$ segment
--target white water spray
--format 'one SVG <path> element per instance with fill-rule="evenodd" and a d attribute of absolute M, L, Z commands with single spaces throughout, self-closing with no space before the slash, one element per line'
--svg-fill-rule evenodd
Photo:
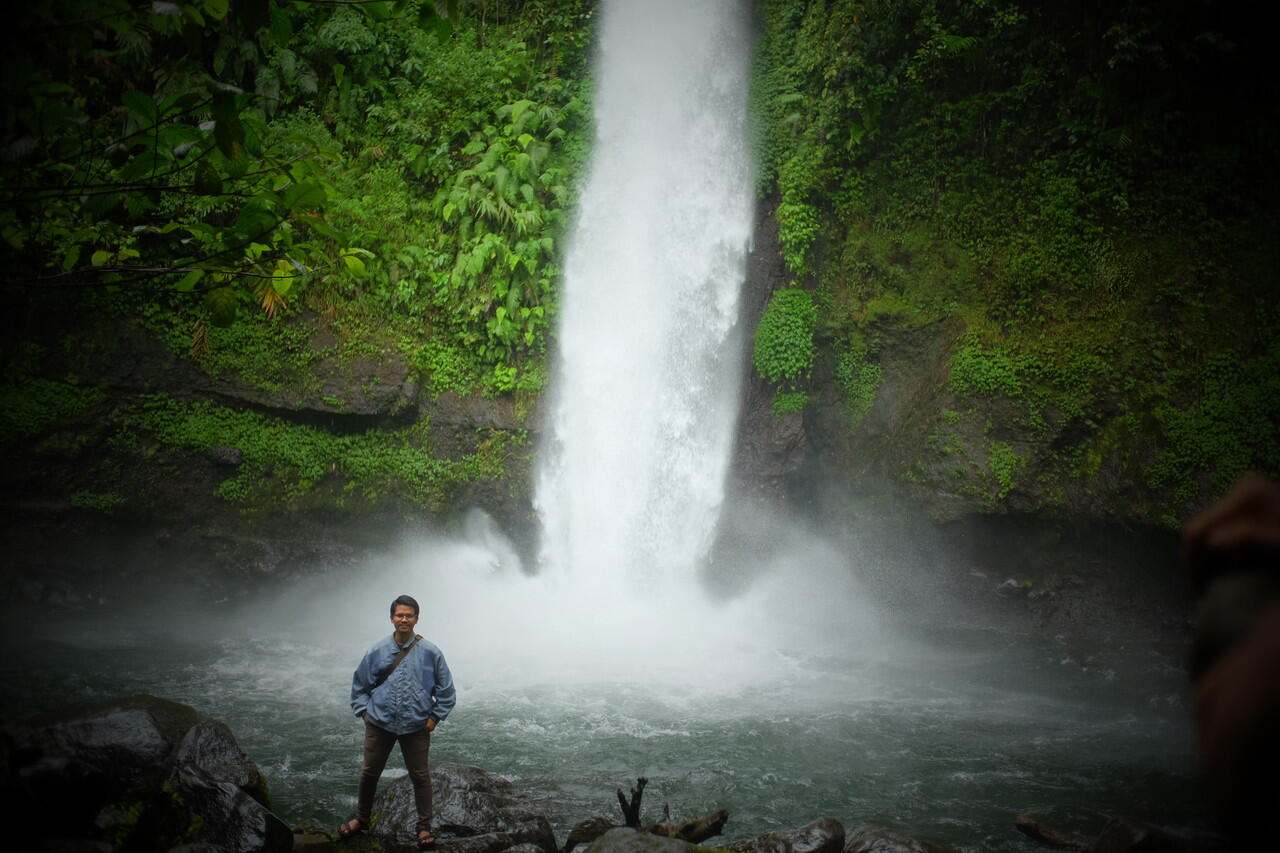
<path fill-rule="evenodd" d="M 663 701 L 727 690 L 739 709 L 763 700 L 762 684 L 774 690 L 797 678 L 808 696 L 826 695 L 812 686 L 811 664 L 829 681 L 824 656 L 855 649 L 865 657 L 877 620 L 861 599 L 845 555 L 811 534 L 778 526 L 771 552 L 734 567 L 735 594 L 713 602 L 702 593 L 698 572 L 716 533 L 733 439 L 743 350 L 738 306 L 752 224 L 752 176 L 746 139 L 749 37 L 745 3 L 716 0 L 615 0 L 604 7 L 595 102 L 597 140 L 566 262 L 554 403 L 542 453 L 536 503 L 545 528 L 540 570 L 532 576 L 518 570 L 516 552 L 490 519 L 478 510 L 466 518 L 462 537 L 416 539 L 382 565 L 365 567 L 355 580 L 290 596 L 289 612 L 315 615 L 310 634 L 321 635 L 347 654 L 387 628 L 385 601 L 401 590 L 421 597 L 423 633 L 444 648 L 462 691 L 598 684 L 663 685 Z"/>
<path fill-rule="evenodd" d="M 685 592 L 714 537 L 737 415 L 739 375 L 738 303 L 752 223 L 752 181 L 746 131 L 749 36 L 743 4 L 721 0 L 616 0 L 605 5 L 600 37 L 594 152 L 566 262 L 553 415 L 549 427 L 535 503 L 544 525 L 542 571 L 568 580 L 576 596 L 603 601 L 646 589 Z"/>

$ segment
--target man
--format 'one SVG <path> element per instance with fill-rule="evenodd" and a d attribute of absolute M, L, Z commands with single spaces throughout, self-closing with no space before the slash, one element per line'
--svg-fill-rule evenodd
<path fill-rule="evenodd" d="M 364 720 L 365 732 L 356 816 L 339 826 L 339 834 L 345 838 L 367 829 L 377 784 L 394 743 L 398 741 L 413 785 L 418 819 L 416 826 L 420 851 L 434 848 L 436 839 L 431 831 L 432 793 L 428 759 L 431 732 L 446 718 L 456 701 L 452 677 L 440 648 L 413 633 L 419 617 L 419 602 L 406 594 L 393 600 L 390 611 L 394 634 L 374 644 L 366 653 L 354 673 L 350 701 L 356 716 Z"/>

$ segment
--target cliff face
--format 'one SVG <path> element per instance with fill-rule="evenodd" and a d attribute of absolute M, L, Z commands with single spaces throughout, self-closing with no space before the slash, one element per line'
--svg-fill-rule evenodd
<path fill-rule="evenodd" d="M 266 580 L 351 565 L 367 551 L 390 545 L 405 530 L 448 527 L 465 507 L 483 506 L 508 529 L 522 533 L 532 526 L 528 498 L 532 442 L 524 426 L 531 414 L 515 400 L 435 394 L 400 351 L 384 341 L 364 340 L 359 347 L 343 346 L 340 328 L 316 313 L 304 312 L 266 324 L 261 339 L 286 342 L 290 351 L 244 361 L 244 365 L 270 364 L 271 374 L 183 353 L 142 322 L 60 313 L 45 334 L 36 315 L 22 349 L 8 363 L 0 497 L 6 553 L 5 587 L 20 598 L 87 603 L 118 593 L 122 581 L 154 572 L 225 595 L 237 595 Z"/>

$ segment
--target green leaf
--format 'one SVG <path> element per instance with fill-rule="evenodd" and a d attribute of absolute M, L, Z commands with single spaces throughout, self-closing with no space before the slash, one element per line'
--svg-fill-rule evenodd
<path fill-rule="evenodd" d="M 363 277 L 366 273 L 366 267 L 363 261 L 347 250 L 341 251 L 341 257 L 347 270 L 358 278 Z"/>
<path fill-rule="evenodd" d="M 368 15 L 372 19 L 379 22 L 384 22 L 391 19 L 392 13 L 392 4 L 388 2 L 369 2 L 361 5 L 361 7 Z"/>
<path fill-rule="evenodd" d="M 198 269 L 187 273 L 175 285 L 175 289 L 182 292 L 188 292 L 192 290 L 196 284 L 204 275 L 204 271 Z"/>
<path fill-rule="evenodd" d="M 91 265 L 95 267 L 105 265 L 111 257 L 111 253 L 105 250 L 96 250 L 91 257 Z"/>
<path fill-rule="evenodd" d="M 238 113 L 236 93 L 224 90 L 216 92 L 213 97 L 213 114 L 215 122 L 214 134 L 219 149 L 227 158 L 235 158 L 238 145 L 243 145 L 244 133 Z"/>
<path fill-rule="evenodd" d="M 223 190 L 223 185 L 221 177 L 207 161 L 202 161 L 197 168 L 193 183 L 193 187 L 196 191 L 205 195 L 213 195 L 220 194 Z"/>
<path fill-rule="evenodd" d="M 229 0 L 203 0 L 202 7 L 205 14 L 216 20 L 221 20 L 226 17 L 230 5 Z M 249 3 L 237 3 L 238 7 L 252 5 Z"/>
<path fill-rule="evenodd" d="M 123 93 L 122 98 L 122 103 L 129 112 L 136 116 L 143 126 L 150 126 L 156 123 L 157 114 L 156 105 L 152 97 L 138 90 L 130 90 Z"/>
<path fill-rule="evenodd" d="M 246 238 L 263 238 L 278 225 L 278 218 L 259 200 L 255 199 L 246 204 L 241 210 L 237 217 L 234 229 Z"/>
<path fill-rule="evenodd" d="M 236 295 L 233 289 L 229 287 L 217 287 L 205 293 L 203 301 L 211 324 L 215 326 L 224 328 L 230 326 L 235 320 L 237 309 Z"/>
<path fill-rule="evenodd" d="M 270 9 L 270 21 L 269 28 L 271 36 L 275 43 L 282 46 L 288 44 L 293 34 L 293 28 L 290 15 L 287 11 L 273 5 Z M 268 5 L 266 0 L 259 0 L 264 6 Z"/>
<path fill-rule="evenodd" d="M 119 176 L 122 181 L 131 183 L 149 177 L 159 169 L 160 162 L 152 151 L 148 150 L 131 158 L 120 172 Z"/>
<path fill-rule="evenodd" d="M 286 189 L 283 200 L 286 207 L 292 211 L 303 211 L 314 210 L 322 207 L 327 199 L 327 194 L 323 186 L 314 182 L 293 184 Z"/>
<path fill-rule="evenodd" d="M 171 150 L 185 144 L 200 142 L 204 137 L 198 129 L 192 126 L 173 122 L 167 122 L 159 130 L 159 141 L 162 148 Z"/>
<path fill-rule="evenodd" d="M 287 296 L 292 287 L 297 273 L 291 262 L 282 259 L 277 262 L 273 272 L 272 286 L 280 296 Z"/>
<path fill-rule="evenodd" d="M 310 215 L 303 218 L 303 221 L 307 223 L 311 228 L 321 235 L 341 244 L 346 242 L 347 237 L 335 229 L 322 218 L 316 215 Z"/>

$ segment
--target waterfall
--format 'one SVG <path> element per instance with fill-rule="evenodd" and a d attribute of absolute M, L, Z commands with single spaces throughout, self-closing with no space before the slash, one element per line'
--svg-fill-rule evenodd
<path fill-rule="evenodd" d="M 711 545 L 723 496 L 738 406 L 741 354 L 738 305 L 752 223 L 752 175 L 745 127 L 750 39 L 745 3 L 716 0 L 612 0 L 604 5 L 597 62 L 593 153 L 565 263 L 551 411 L 534 500 L 543 525 L 542 569 L 553 577 L 567 578 L 574 588 L 608 594 L 685 586 Z"/>

